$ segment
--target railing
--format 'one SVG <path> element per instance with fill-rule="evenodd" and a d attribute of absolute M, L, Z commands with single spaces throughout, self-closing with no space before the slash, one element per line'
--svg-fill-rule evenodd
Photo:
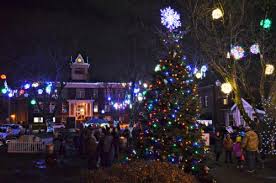
<path fill-rule="evenodd" d="M 23 141 L 11 140 L 13 141 L 8 142 L 8 153 L 41 153 L 45 151 L 45 144 L 41 142 L 37 142 L 25 141 L 21 142 Z"/>

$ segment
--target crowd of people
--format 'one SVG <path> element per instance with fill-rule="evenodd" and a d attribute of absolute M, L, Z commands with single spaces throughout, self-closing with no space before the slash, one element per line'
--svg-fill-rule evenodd
<path fill-rule="evenodd" d="M 113 162 L 117 161 L 121 152 L 126 149 L 130 142 L 132 137 L 132 129 L 126 128 L 121 130 L 119 125 L 116 127 L 110 127 L 106 126 L 102 127 L 95 127 L 84 128 L 80 129 L 77 133 L 73 138 L 72 143 L 74 145 L 74 149 L 79 157 L 88 159 L 88 169 L 95 169 L 99 167 L 112 167 Z M 68 139 L 63 135 L 58 135 L 54 140 L 54 147 L 55 151 L 54 155 L 59 159 L 63 159 L 63 157 L 69 152 L 66 152 L 66 145 L 68 145 Z"/>
<path fill-rule="evenodd" d="M 228 133 L 227 133 L 223 135 L 221 132 L 217 131 L 215 136 L 214 139 L 214 150 L 216 158 L 216 161 L 219 161 L 220 157 L 224 150 L 225 159 L 225 163 L 233 163 L 233 161 L 232 157 L 234 156 L 236 160 L 237 166 L 237 168 L 242 169 L 243 169 L 246 164 L 249 173 L 251 173 L 255 172 L 256 168 L 256 164 L 259 163 L 263 169 L 264 163 L 261 157 L 260 150 L 260 144 L 261 144 L 258 136 L 256 132 L 252 130 L 248 125 L 245 129 L 241 129 L 232 134 Z"/>

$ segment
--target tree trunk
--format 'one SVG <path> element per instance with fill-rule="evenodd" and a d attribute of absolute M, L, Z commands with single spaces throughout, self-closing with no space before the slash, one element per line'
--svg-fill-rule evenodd
<path fill-rule="evenodd" d="M 251 119 L 246 112 L 244 108 L 241 95 L 239 86 L 238 85 L 236 69 L 236 65 L 235 65 L 236 63 L 233 64 L 232 78 L 232 82 L 231 84 L 233 88 L 234 96 L 234 101 L 238 108 L 243 119 L 246 123 L 248 125 L 252 127 L 253 124 Z"/>

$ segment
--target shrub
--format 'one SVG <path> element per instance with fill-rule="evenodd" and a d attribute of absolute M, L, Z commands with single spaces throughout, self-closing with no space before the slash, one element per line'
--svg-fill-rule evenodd
<path fill-rule="evenodd" d="M 141 161 L 136 161 L 138 162 L 133 162 L 129 164 L 115 164 L 112 168 L 106 169 L 100 169 L 95 171 L 87 172 L 85 176 L 85 182 L 88 183 L 195 183 L 197 182 L 194 176 L 185 173 L 181 170 L 175 166 L 164 162 L 159 162 L 153 161 L 149 162 Z"/>

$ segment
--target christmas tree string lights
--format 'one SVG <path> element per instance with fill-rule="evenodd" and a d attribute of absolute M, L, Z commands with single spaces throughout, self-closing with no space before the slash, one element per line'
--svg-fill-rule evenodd
<path fill-rule="evenodd" d="M 137 141 L 135 151 L 133 151 L 132 156 L 138 158 L 143 158 L 147 160 L 162 161 L 166 161 L 177 165 L 186 171 L 195 173 L 195 174 L 201 170 L 201 165 L 204 158 L 204 142 L 202 138 L 202 131 L 201 127 L 196 121 L 199 116 L 199 104 L 197 90 L 198 89 L 194 79 L 195 75 L 193 70 L 189 68 L 185 61 L 182 59 L 184 55 L 179 41 L 164 41 L 168 52 L 165 56 L 161 58 L 153 76 L 153 79 L 145 96 L 142 123 L 142 132 L 136 141 Z M 171 34 L 176 34 L 177 31 L 171 32 L 170 28 L 165 25 Z M 179 38 L 178 36 L 165 37 L 165 39 Z M 204 66 L 203 71 L 208 70 Z"/>

